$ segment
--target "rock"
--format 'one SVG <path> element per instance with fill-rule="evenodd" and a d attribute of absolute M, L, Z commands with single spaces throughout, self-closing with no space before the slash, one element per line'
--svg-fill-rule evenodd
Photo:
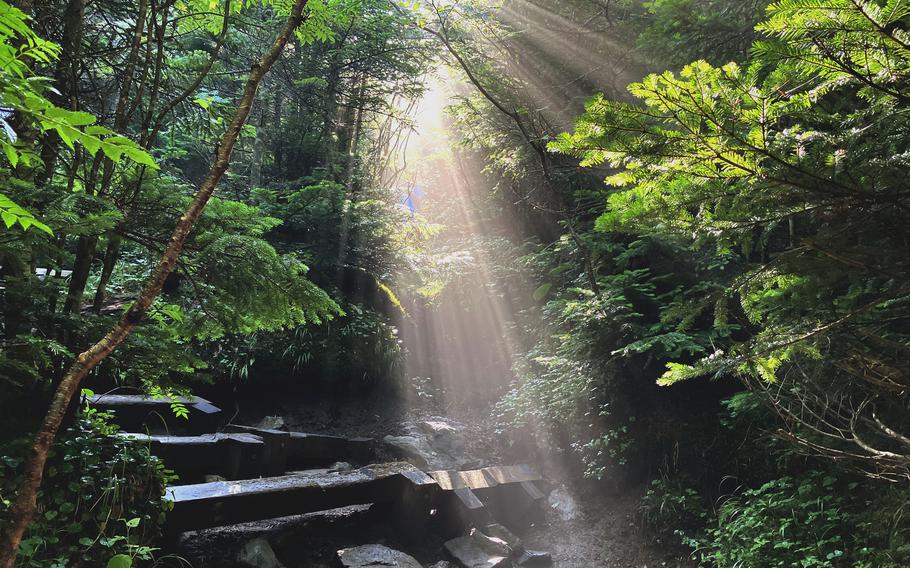
<path fill-rule="evenodd" d="M 464 456 L 465 444 L 461 426 L 445 418 L 439 417 L 434 417 L 417 423 L 411 422 L 402 423 L 401 428 L 406 434 L 399 436 L 387 436 L 384 441 L 418 467 L 439 470 L 462 469 L 467 461 Z"/>
<path fill-rule="evenodd" d="M 557 512 L 561 519 L 568 521 L 575 519 L 579 516 L 579 511 L 577 503 L 564 486 L 560 486 L 553 490 L 549 495 L 548 500 L 549 506 Z"/>
<path fill-rule="evenodd" d="M 397 450 L 413 464 L 422 469 L 435 467 L 430 464 L 437 462 L 438 458 L 425 438 L 417 436 L 394 436 L 388 435 L 383 438 L 383 441 Z"/>
<path fill-rule="evenodd" d="M 471 529 L 470 537 L 474 539 L 481 548 L 492 554 L 510 557 L 512 556 L 513 551 L 507 542 L 502 539 L 488 535 L 476 529 Z"/>
<path fill-rule="evenodd" d="M 444 560 L 436 563 L 429 567 L 432 568 L 457 568 L 455 565 L 450 562 Z"/>
<path fill-rule="evenodd" d="M 245 568 L 283 568 L 283 566 L 278 560 L 268 541 L 261 538 L 257 538 L 246 543 L 237 555 L 237 561 L 239 565 Z"/>
<path fill-rule="evenodd" d="M 422 421 L 418 426 L 428 438 L 429 443 L 434 450 L 440 453 L 459 458 L 463 457 L 465 446 L 464 438 L 460 426 L 457 426 L 450 422 L 439 419 Z"/>
<path fill-rule="evenodd" d="M 329 468 L 329 472 L 337 472 L 350 471 L 354 469 L 350 463 L 346 462 L 334 462 Z"/>
<path fill-rule="evenodd" d="M 226 481 L 226 478 L 222 476 L 214 474 L 207 474 L 203 476 L 203 481 L 207 483 L 217 482 L 222 481 Z"/>
<path fill-rule="evenodd" d="M 476 539 L 471 536 L 464 536 L 447 541 L 444 546 L 447 552 L 459 563 L 465 568 L 504 568 L 510 566 L 511 562 L 508 556 L 492 554 L 480 546 Z"/>
<path fill-rule="evenodd" d="M 487 535 L 497 538 L 507 543 L 514 553 L 520 554 L 523 550 L 523 545 L 520 539 L 507 528 L 501 524 L 491 524 L 486 526 L 483 531 Z"/>
<path fill-rule="evenodd" d="M 256 426 L 257 428 L 269 430 L 280 430 L 285 429 L 286 424 L 282 416 L 276 415 L 267 416 L 260 421 Z"/>
<path fill-rule="evenodd" d="M 532 568 L 550 566 L 552 565 L 552 558 L 549 552 L 532 550 L 526 550 L 516 561 L 517 565 L 523 568 Z"/>
<path fill-rule="evenodd" d="M 346 568 L 378 568 L 382 567 L 401 568 L 422 568 L 421 564 L 414 558 L 402 552 L 377 544 L 372 544 L 351 548 L 343 549 L 336 552 L 342 565 Z"/>

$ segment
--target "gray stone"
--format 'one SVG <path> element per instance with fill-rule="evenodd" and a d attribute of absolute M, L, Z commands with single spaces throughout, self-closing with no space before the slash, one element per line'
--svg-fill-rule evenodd
<path fill-rule="evenodd" d="M 573 520 L 579 516 L 579 512 L 578 505 L 568 491 L 566 487 L 560 486 L 553 490 L 548 497 L 549 506 L 565 521 Z"/>
<path fill-rule="evenodd" d="M 504 556 L 508 557 L 512 556 L 513 550 L 505 540 L 496 537 L 490 536 L 474 528 L 470 530 L 470 535 L 477 543 L 483 549 L 491 554 Z"/>
<path fill-rule="evenodd" d="M 403 568 L 422 568 L 421 564 L 414 558 L 402 552 L 377 544 L 367 545 L 339 550 L 337 554 L 342 565 L 346 568 L 378 568 L 382 567 Z"/>
<path fill-rule="evenodd" d="M 384 442 L 396 450 L 402 455 L 418 467 L 423 468 L 431 467 L 429 463 L 437 461 L 437 457 L 428 443 L 425 438 L 416 436 L 394 436 L 388 435 L 383 438 Z"/>
<path fill-rule="evenodd" d="M 465 450 L 465 443 L 461 428 L 448 421 L 440 419 L 422 421 L 419 425 L 424 434 L 428 437 L 429 444 L 436 451 L 457 458 L 462 458 Z"/>
<path fill-rule="evenodd" d="M 226 481 L 226 478 L 222 476 L 214 474 L 207 474 L 203 476 L 204 482 L 209 483 L 222 481 Z"/>
<path fill-rule="evenodd" d="M 429 567 L 432 568 L 457 568 L 455 565 L 450 562 L 444 560 L 436 563 Z"/>
<path fill-rule="evenodd" d="M 511 563 L 509 556 L 492 554 L 480 546 L 475 538 L 471 536 L 465 536 L 447 541 L 444 546 L 447 552 L 464 568 L 503 568 L 508 567 Z"/>
<path fill-rule="evenodd" d="M 329 468 L 329 472 L 335 472 L 350 471 L 354 469 L 350 463 L 346 462 L 334 462 Z"/>
<path fill-rule="evenodd" d="M 551 566 L 552 564 L 552 558 L 549 552 L 532 550 L 526 550 L 516 561 L 517 566 L 531 568 Z"/>
<path fill-rule="evenodd" d="M 523 549 L 523 545 L 519 537 L 518 537 L 507 528 L 500 523 L 487 525 L 482 532 L 488 535 L 497 538 L 507 543 L 514 553 L 520 553 Z"/>
<path fill-rule="evenodd" d="M 260 421 L 256 426 L 258 428 L 272 430 L 280 430 L 285 429 L 286 424 L 282 416 L 276 415 L 267 416 Z"/>
<path fill-rule="evenodd" d="M 398 436 L 387 436 L 384 440 L 390 447 L 419 467 L 434 469 L 462 469 L 467 460 L 464 456 L 465 444 L 461 426 L 443 417 L 434 417 L 417 423 L 411 422 L 402 423 L 401 427 L 405 434 Z"/>
<path fill-rule="evenodd" d="M 245 568 L 283 568 L 283 566 L 278 560 L 268 541 L 261 538 L 257 538 L 246 543 L 237 555 L 237 563 Z"/>

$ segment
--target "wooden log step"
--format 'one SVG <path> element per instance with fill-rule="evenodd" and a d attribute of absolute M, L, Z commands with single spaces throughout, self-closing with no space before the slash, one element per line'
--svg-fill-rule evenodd
<path fill-rule="evenodd" d="M 216 430 L 221 410 L 206 400 L 198 397 L 155 398 L 142 395 L 97 394 L 87 398 L 88 403 L 99 410 L 114 412 L 115 422 L 125 431 L 145 431 L 174 434 L 185 433 L 199 434 Z M 177 417 L 172 408 L 172 403 L 179 403 L 188 410 L 188 417 Z"/>
<path fill-rule="evenodd" d="M 388 464 L 378 464 L 346 472 L 306 472 L 267 478 L 217 482 L 168 487 L 165 497 L 173 502 L 174 506 L 168 517 L 166 530 L 171 534 L 192 530 L 308 513 L 352 505 L 382 503 L 396 505 L 396 515 L 409 521 L 409 526 L 418 526 L 412 520 L 428 517 L 433 493 L 440 491 L 434 480 L 408 463 L 397 462 Z"/>
<path fill-rule="evenodd" d="M 200 480 L 204 474 L 215 474 L 230 479 L 237 479 L 261 476 L 266 466 L 266 444 L 261 437 L 245 433 L 223 433 L 187 436 L 154 435 L 131 433 L 122 434 L 139 442 L 149 444 L 151 453 L 161 458 L 165 465 L 177 473 L 182 483 Z"/>
<path fill-rule="evenodd" d="M 373 438 L 352 438 L 297 432 L 291 432 L 287 452 L 288 465 L 295 467 L 325 466 L 337 462 L 352 462 L 356 464 L 367 464 L 375 459 L 375 452 Z"/>
<path fill-rule="evenodd" d="M 449 471 L 445 470 L 428 472 L 430 476 L 434 478 L 443 490 L 452 490 L 462 488 L 468 488 L 474 490 L 480 490 L 508 484 L 519 484 L 527 482 L 536 482 L 542 479 L 530 466 L 523 464 L 511 466 L 498 466 L 466 471 Z"/>
<path fill-rule="evenodd" d="M 450 530 L 454 526 L 463 531 L 473 526 L 479 526 L 493 518 L 511 527 L 523 527 L 542 519 L 545 498 L 537 485 L 543 479 L 529 465 L 521 465 L 491 467 L 466 471 L 434 471 L 429 473 L 446 495 L 443 500 L 447 511 L 445 527 Z"/>
<path fill-rule="evenodd" d="M 261 475 L 266 476 L 276 476 L 284 474 L 288 469 L 288 454 L 290 447 L 290 433 L 285 431 L 230 424 L 225 428 L 230 432 L 250 434 L 259 437 L 266 444 L 262 458 L 262 468 Z"/>

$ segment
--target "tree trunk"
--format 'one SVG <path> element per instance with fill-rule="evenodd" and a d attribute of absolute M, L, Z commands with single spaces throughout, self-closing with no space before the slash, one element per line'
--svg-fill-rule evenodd
<path fill-rule="evenodd" d="M 93 309 L 96 313 L 100 311 L 106 298 L 106 290 L 113 272 L 114 268 L 119 257 L 120 247 L 122 240 L 121 236 L 116 231 L 110 235 L 104 258 L 102 271 L 93 302 Z"/>
<path fill-rule="evenodd" d="M 262 162 L 265 144 L 263 136 L 263 128 L 265 121 L 265 111 L 264 105 L 259 107 L 259 114 L 256 126 L 256 133 L 253 145 L 253 149 L 251 161 L 249 181 L 249 189 L 252 190 L 261 186 L 261 178 Z"/>
<path fill-rule="evenodd" d="M 78 240 L 75 263 L 74 264 L 64 308 L 65 313 L 79 314 L 82 299 L 95 257 L 98 236 L 94 235 L 80 236 Z"/>
<path fill-rule="evenodd" d="M 63 35 L 60 43 L 62 51 L 55 70 L 54 84 L 59 94 L 50 92 L 51 100 L 60 106 L 74 110 L 78 109 L 77 97 L 78 93 L 79 65 L 83 32 L 83 23 L 86 0 L 69 0 L 65 10 Z M 60 140 L 56 133 L 48 133 L 44 136 L 41 155 L 43 163 L 43 169 L 36 177 L 35 183 L 40 188 L 52 179 L 55 170 Z"/>
<path fill-rule="evenodd" d="M 132 330 L 141 320 L 157 297 L 178 259 L 185 241 L 228 167 L 234 145 L 248 116 L 260 82 L 278 58 L 291 35 L 303 20 L 303 10 L 308 0 L 296 0 L 286 24 L 267 53 L 252 68 L 230 126 L 221 138 L 213 164 L 189 206 L 176 225 L 160 261 L 135 302 L 106 335 L 90 348 L 77 356 L 56 388 L 52 401 L 34 440 L 31 452 L 24 469 L 24 477 L 17 491 L 6 526 L 0 539 L 0 568 L 14 568 L 21 540 L 37 509 L 37 493 L 41 485 L 47 456 L 69 405 L 87 375 L 129 336 Z"/>

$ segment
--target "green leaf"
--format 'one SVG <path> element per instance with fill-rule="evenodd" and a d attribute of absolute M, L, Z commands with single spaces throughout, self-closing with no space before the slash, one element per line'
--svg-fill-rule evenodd
<path fill-rule="evenodd" d="M 131 568 L 133 563 L 132 558 L 124 554 L 117 554 L 110 559 L 107 564 L 105 568 Z"/>
<path fill-rule="evenodd" d="M 539 287 L 534 291 L 533 296 L 534 300 L 540 301 L 547 297 L 553 287 L 553 283 L 545 283 Z"/>

